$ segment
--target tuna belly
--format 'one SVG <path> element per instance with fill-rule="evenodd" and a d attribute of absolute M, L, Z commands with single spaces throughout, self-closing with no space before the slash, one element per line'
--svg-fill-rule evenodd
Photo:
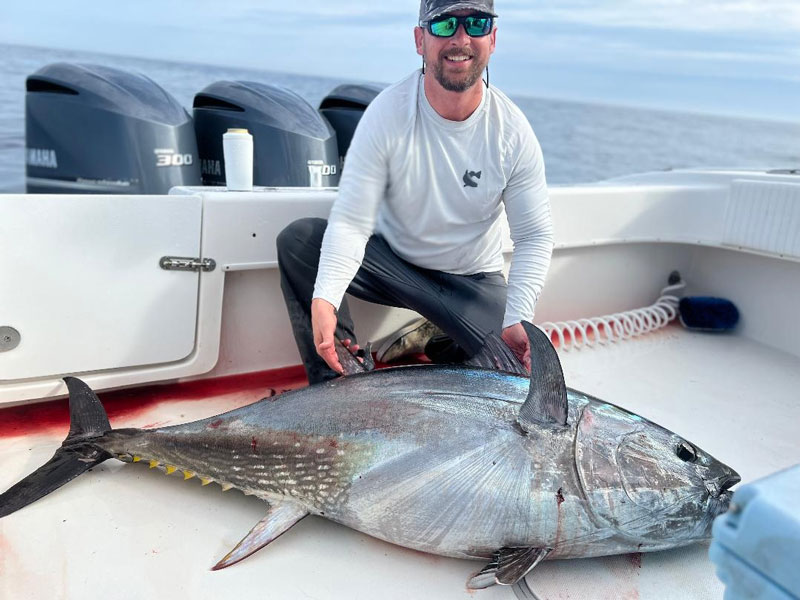
<path fill-rule="evenodd" d="M 551 467 L 537 471 L 526 444 L 507 436 L 499 436 L 482 443 L 468 444 L 462 439 L 446 447 L 420 448 L 384 464 L 377 465 L 352 484 L 343 510 L 331 517 L 345 525 L 386 541 L 424 552 L 461 558 L 489 558 L 497 549 L 508 546 L 541 546 L 550 544 L 557 538 L 559 506 L 555 492 L 547 495 L 546 506 L 535 490 L 539 487 L 550 488 L 560 476 Z"/>

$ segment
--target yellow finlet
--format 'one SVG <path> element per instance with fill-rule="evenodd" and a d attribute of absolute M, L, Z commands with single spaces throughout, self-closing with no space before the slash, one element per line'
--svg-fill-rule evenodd
<path fill-rule="evenodd" d="M 132 462 L 137 463 L 135 462 L 139 462 L 143 459 L 139 456 L 134 455 L 132 461 Z"/>
<path fill-rule="evenodd" d="M 212 481 L 212 479 L 206 478 L 201 478 L 201 482 L 202 486 L 204 486 L 209 485 Z"/>
<path fill-rule="evenodd" d="M 186 470 L 183 471 L 184 476 L 184 480 L 188 480 L 194 477 L 195 477 L 196 474 L 194 472 Z"/>
<path fill-rule="evenodd" d="M 166 474 L 169 475 L 173 473 L 177 470 L 177 467 L 170 465 L 166 465 Z"/>
<path fill-rule="evenodd" d="M 159 466 L 159 461 L 155 460 L 150 460 L 149 463 L 149 468 L 155 468 Z"/>
<path fill-rule="evenodd" d="M 233 485 L 229 483 L 225 483 L 221 485 L 223 493 L 233 488 Z"/>

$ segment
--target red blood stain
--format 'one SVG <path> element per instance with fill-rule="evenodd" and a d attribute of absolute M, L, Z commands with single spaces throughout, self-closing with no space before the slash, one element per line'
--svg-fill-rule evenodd
<path fill-rule="evenodd" d="M 155 422 L 149 423 L 141 426 L 142 429 L 155 429 L 164 426 L 168 425 L 170 423 L 167 421 L 159 421 Z"/>
<path fill-rule="evenodd" d="M 565 501 L 565 499 L 563 493 L 563 489 L 559 488 L 557 491 L 556 496 L 557 502 L 560 509 L 561 504 Z"/>
<path fill-rule="evenodd" d="M 615 583 L 615 589 L 612 595 L 604 595 L 604 597 L 613 598 L 616 600 L 640 600 L 639 581 L 640 572 L 637 570 L 641 563 L 641 554 L 638 553 L 621 556 L 609 557 L 602 562 L 608 569 Z M 637 568 L 631 568 L 632 563 Z"/>
<path fill-rule="evenodd" d="M 335 439 L 331 439 L 328 443 L 328 445 L 332 448 L 338 448 L 338 441 Z"/>
<path fill-rule="evenodd" d="M 637 568 L 641 569 L 642 561 L 642 553 L 633 553 L 629 555 L 629 559 L 632 565 Z"/>
<path fill-rule="evenodd" d="M 130 389 L 98 393 L 113 427 L 115 420 L 128 420 L 144 416 L 147 412 L 163 402 L 177 403 L 199 401 L 235 393 L 252 395 L 253 402 L 275 395 L 275 389 L 290 390 L 308 385 L 304 370 L 301 365 L 282 369 L 181 383 L 153 385 Z M 69 406 L 66 397 L 49 401 L 0 409 L 0 437 L 9 438 L 32 435 L 65 436 L 69 428 Z"/>
<path fill-rule="evenodd" d="M 208 428 L 213 429 L 218 429 L 223 422 L 223 420 L 222 419 L 218 419 L 208 424 Z"/>
<path fill-rule="evenodd" d="M 251 444 L 251 448 L 254 454 L 255 453 L 257 452 L 258 442 L 256 438 L 254 437 L 252 437 Z"/>

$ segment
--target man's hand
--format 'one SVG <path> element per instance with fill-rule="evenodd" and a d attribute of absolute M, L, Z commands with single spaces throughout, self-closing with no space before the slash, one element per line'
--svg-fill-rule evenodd
<path fill-rule="evenodd" d="M 531 368 L 530 345 L 528 337 L 521 323 L 517 323 L 504 329 L 501 335 L 502 340 L 506 343 L 523 365 L 529 373 Z"/>
<path fill-rule="evenodd" d="M 325 300 L 320 298 L 313 298 L 311 306 L 311 315 L 313 335 L 315 347 L 318 354 L 328 365 L 332 369 L 338 373 L 343 374 L 344 371 L 337 356 L 334 344 L 334 336 L 337 324 L 337 318 L 334 306 Z"/>

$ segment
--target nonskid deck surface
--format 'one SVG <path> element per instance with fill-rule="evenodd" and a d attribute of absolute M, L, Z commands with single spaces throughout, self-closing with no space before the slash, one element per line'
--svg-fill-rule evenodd
<path fill-rule="evenodd" d="M 65 598 L 139 598 L 149 596 L 240 598 L 258 590 L 276 598 L 514 598 L 512 590 L 497 587 L 469 594 L 464 583 L 480 563 L 429 556 L 390 545 L 318 518 L 307 518 L 263 551 L 234 567 L 218 572 L 208 571 L 264 514 L 264 503 L 235 491 L 222 493 L 217 485 L 202 487 L 197 479 L 184 482 L 178 473 L 168 478 L 144 464 L 126 465 L 111 460 L 40 501 L 0 521 L 0 597 L 51 598 L 55 589 Z M 800 417 L 800 359 L 739 337 L 696 334 L 671 327 L 639 339 L 590 350 L 561 353 L 568 385 L 636 412 L 691 440 L 740 472 L 745 483 L 800 461 L 800 442 L 795 434 Z M 544 562 L 527 580 L 540 598 L 719 599 L 723 593 L 704 545 L 670 552 L 579 560 Z M 295 370 L 200 383 L 101 394 L 114 427 L 141 427 L 190 421 L 244 405 L 271 393 L 303 385 L 302 372 Z M 0 410 L 0 489 L 4 489 L 46 461 L 61 442 L 68 427 L 64 402 Z"/>

